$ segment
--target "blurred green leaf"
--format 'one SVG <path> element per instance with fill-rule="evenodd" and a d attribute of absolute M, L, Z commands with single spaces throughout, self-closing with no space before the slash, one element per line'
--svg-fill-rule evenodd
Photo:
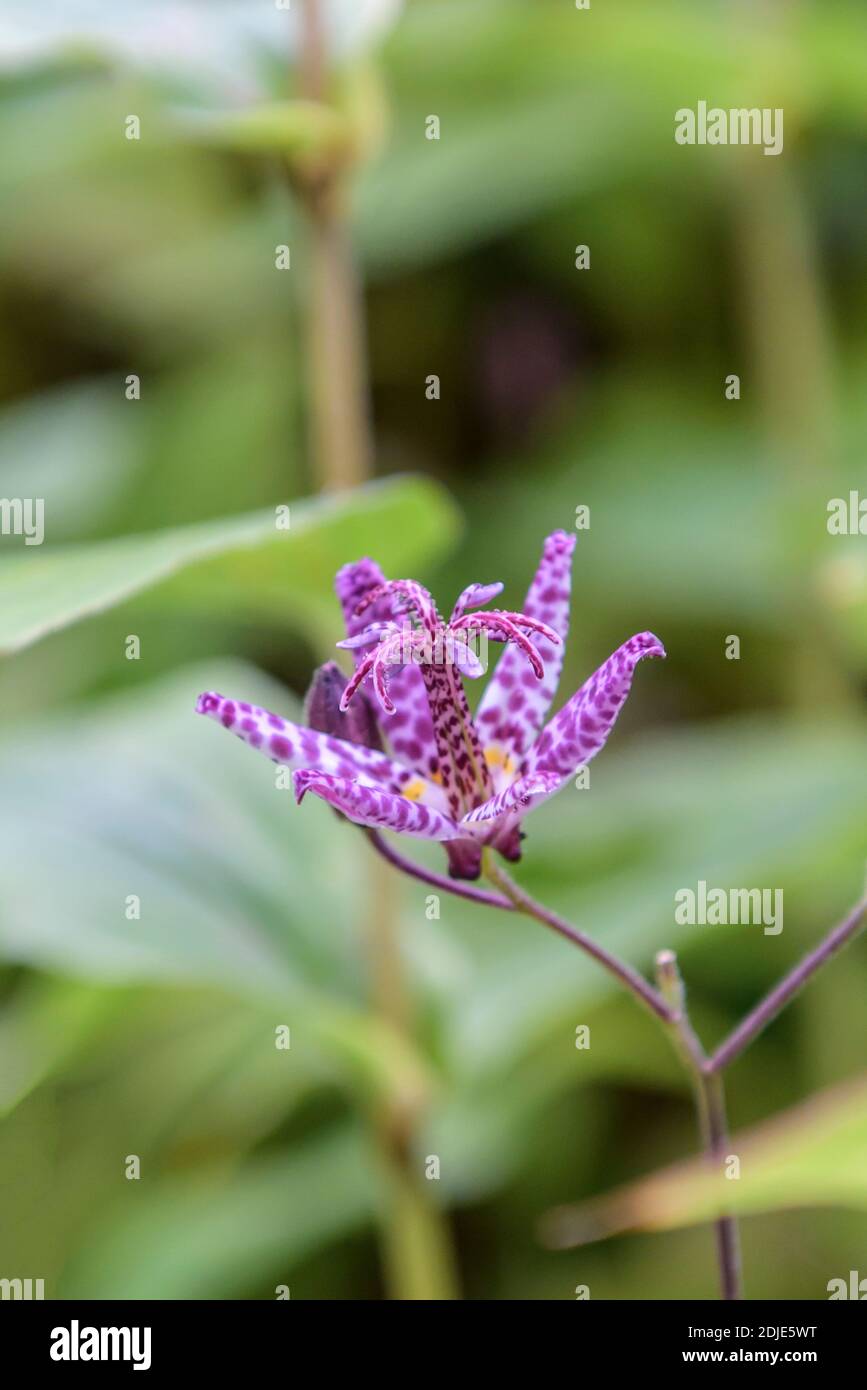
<path fill-rule="evenodd" d="M 200 1171 L 190 1178 L 172 1178 L 158 1184 L 118 1182 L 119 1190 L 95 1232 L 62 1276 L 59 1296 L 69 1298 L 120 1299 L 206 1299 L 235 1297 L 266 1268 L 274 1271 L 275 1283 L 291 1283 L 291 1272 L 301 1259 L 327 1242 L 362 1228 L 374 1215 L 378 1193 L 375 1171 L 365 1142 L 357 1129 L 348 1127 L 298 1144 L 288 1154 L 251 1161 L 237 1171 Z"/>
<path fill-rule="evenodd" d="M 82 1046 L 109 1020 L 114 1019 L 122 1006 L 121 995 L 106 988 L 78 981 L 49 978 L 31 979 L 0 1011 L 0 1054 L 5 1059 L 0 1078 L 0 1114 L 7 1114 L 49 1076 L 70 1063 Z"/>
<path fill-rule="evenodd" d="M 139 460 L 129 429 L 129 417 L 117 382 L 89 381 L 27 398 L 0 413 L 0 495 L 6 498 L 43 498 L 53 540 L 67 541 L 110 521 Z M 1 543 L 5 551 L 11 544 L 6 536 Z"/>
<path fill-rule="evenodd" d="M 867 1210 L 867 1080 L 862 1078 L 812 1099 L 746 1133 L 732 1136 L 728 1150 L 741 1161 L 737 1180 L 709 1172 L 703 1159 L 680 1164 L 581 1206 L 550 1213 L 544 1227 L 548 1243 L 563 1249 L 629 1230 L 663 1230 L 713 1218 L 721 1208 L 743 1214 L 807 1206 L 839 1205 Z"/>
<path fill-rule="evenodd" d="M 191 669 L 155 688 L 111 700 L 77 717 L 42 718 L 29 732 L 21 726 L 3 742 L 0 861 L 11 886 L 0 907 L 0 938 L 4 956 L 114 983 L 142 979 L 223 983 L 235 990 L 290 1000 L 325 988 L 349 1000 L 358 992 L 353 922 L 360 893 L 358 859 L 365 849 L 353 827 L 339 825 L 326 807 L 297 809 L 290 791 L 276 788 L 273 769 L 194 715 L 197 691 L 221 686 L 286 711 L 286 693 L 246 667 Z M 141 900 L 141 920 L 126 920 L 126 898 L 135 893 Z M 40 870 L 47 858 L 53 866 L 50 876 Z"/>
<path fill-rule="evenodd" d="M 194 602 L 197 607 L 279 618 L 315 610 L 318 617 L 329 605 L 334 573 L 345 562 L 373 549 L 386 570 L 420 564 L 446 547 L 456 531 L 456 511 L 436 485 L 420 479 L 398 479 L 368 486 L 355 493 L 291 504 L 291 529 L 278 531 L 274 511 L 156 533 L 55 550 L 23 547 L 0 563 L 0 653 L 11 653 L 65 626 L 114 605 L 193 566 L 195 570 L 168 585 L 162 601 Z"/>
<path fill-rule="evenodd" d="M 464 0 L 458 26 L 450 0 L 412 6 L 385 49 L 386 72 L 400 114 L 393 142 L 381 160 L 364 174 L 357 205 L 359 237 L 371 267 L 379 272 L 400 263 L 418 264 L 494 238 L 575 197 L 637 180 L 650 187 L 662 176 L 691 179 L 698 188 L 728 181 L 733 163 L 726 158 L 700 164 L 673 141 L 673 112 L 695 99 L 696 86 L 721 106 L 784 106 L 787 139 L 825 120 L 856 133 L 864 130 L 863 75 L 864 14 L 859 4 L 807 6 L 781 25 L 775 12 L 751 14 L 748 47 L 726 7 L 696 6 L 688 0 L 665 0 L 649 10 L 638 0 L 628 0 L 584 14 L 562 0 Z M 424 140 L 425 114 L 438 113 L 443 124 L 440 141 Z M 580 236 L 563 246 L 564 260 Z"/>

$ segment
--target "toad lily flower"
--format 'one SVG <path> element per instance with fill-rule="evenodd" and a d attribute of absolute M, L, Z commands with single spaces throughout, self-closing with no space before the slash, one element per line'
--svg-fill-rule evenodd
<path fill-rule="evenodd" d="M 307 727 L 294 724 L 256 706 L 209 692 L 200 695 L 197 708 L 274 761 L 292 767 L 297 801 L 311 791 L 358 825 L 444 842 L 453 878 L 476 879 L 480 872 L 482 847 L 489 845 L 510 861 L 520 859 L 523 817 L 562 788 L 603 747 L 630 690 L 635 666 L 645 657 L 666 655 L 653 633 L 639 633 L 620 646 L 543 728 L 556 689 L 568 629 L 571 557 L 576 537 L 557 531 L 545 541 L 541 562 L 521 612 L 482 608 L 502 591 L 502 584 L 470 585 L 460 596 L 446 624 L 428 591 L 412 580 L 387 581 L 369 558 L 343 567 L 335 582 L 348 633 L 338 645 L 354 653 L 355 671 L 347 683 L 334 662 L 319 670 L 308 699 Z M 481 635 L 506 645 L 473 717 L 462 682 L 484 672 L 473 645 Z"/>

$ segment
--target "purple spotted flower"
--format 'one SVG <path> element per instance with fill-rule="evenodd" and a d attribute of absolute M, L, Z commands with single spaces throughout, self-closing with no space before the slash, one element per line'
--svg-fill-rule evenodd
<path fill-rule="evenodd" d="M 453 878 L 477 879 L 484 845 L 491 846 L 510 861 L 520 858 L 521 822 L 530 811 L 561 789 L 604 744 L 630 689 L 635 665 L 645 657 L 666 655 L 653 633 L 638 633 L 617 649 L 547 724 L 543 724 L 556 690 L 568 628 L 571 559 L 575 538 L 557 531 L 545 541 L 541 562 L 520 613 L 482 607 L 502 592 L 502 584 L 471 585 L 461 593 L 447 623 L 442 619 L 429 592 L 412 580 L 387 581 L 369 558 L 346 566 L 337 575 L 336 586 L 348 634 L 338 645 L 354 652 L 355 671 L 347 682 L 334 662 L 320 669 L 308 699 L 307 726 L 294 724 L 249 703 L 208 692 L 200 696 L 196 708 L 272 759 L 293 769 L 297 801 L 311 791 L 358 825 L 444 842 Z M 506 644 L 473 717 L 462 681 L 484 673 L 476 649 L 480 636 Z"/>

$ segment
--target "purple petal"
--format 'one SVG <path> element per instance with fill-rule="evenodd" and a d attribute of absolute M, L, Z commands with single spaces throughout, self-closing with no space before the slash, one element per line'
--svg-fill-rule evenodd
<path fill-rule="evenodd" d="M 340 649 L 352 650 L 380 642 L 385 637 L 393 634 L 399 630 L 395 622 L 376 622 L 368 625 L 359 632 L 338 642 L 336 646 Z"/>
<path fill-rule="evenodd" d="M 544 664 L 544 674 L 540 682 L 527 670 L 525 658 L 516 648 L 507 647 L 502 654 L 482 698 L 475 717 L 498 790 L 509 782 L 541 727 L 557 689 L 568 631 L 572 555 L 576 537 L 559 530 L 546 539 L 540 564 L 521 609 L 526 615 L 551 627 L 562 640 L 558 646 L 538 634 L 531 638 Z"/>
<path fill-rule="evenodd" d="M 512 821 L 518 820 L 536 805 L 559 789 L 562 780 L 558 774 L 549 772 L 528 774 L 519 778 L 508 787 L 468 813 L 461 820 L 462 825 L 473 828 L 473 833 L 484 833 L 488 838 L 496 823 L 508 818 Z"/>
<path fill-rule="evenodd" d="M 445 809 L 446 803 L 441 789 L 434 783 L 379 751 L 295 724 L 252 704 L 229 699 L 215 692 L 207 692 L 199 696 L 196 710 L 219 723 L 272 761 L 296 769 L 311 769 L 346 778 L 356 779 L 361 784 L 385 789 L 391 794 L 432 807 Z"/>
<path fill-rule="evenodd" d="M 346 778 L 331 775 L 312 769 L 301 769 L 294 774 L 295 793 L 299 804 L 309 790 L 358 824 L 390 830 L 413 837 L 441 841 L 459 839 L 465 834 L 455 822 L 432 807 L 419 804 L 399 795 Z"/>
<path fill-rule="evenodd" d="M 485 668 L 478 656 L 470 647 L 461 641 L 453 640 L 451 646 L 451 652 L 454 663 L 461 674 L 471 679 L 476 679 L 484 674 Z"/>
<path fill-rule="evenodd" d="M 385 578 L 377 564 L 368 557 L 341 567 L 335 579 L 335 590 L 343 611 L 344 621 L 348 637 L 353 637 L 373 622 L 389 622 L 392 618 L 391 605 L 386 601 L 381 601 L 362 618 L 355 613 L 358 605 L 370 591 L 384 584 Z"/>
<path fill-rule="evenodd" d="M 553 773 L 565 781 L 594 756 L 604 745 L 631 688 L 633 673 L 638 662 L 647 657 L 665 657 L 665 651 L 659 639 L 648 631 L 630 638 L 591 676 L 546 727 L 524 761 L 522 774 Z"/>
<path fill-rule="evenodd" d="M 467 586 L 460 595 L 455 604 L 449 622 L 453 622 L 467 611 L 483 606 L 501 593 L 504 587 L 502 581 L 486 585 L 475 583 Z"/>

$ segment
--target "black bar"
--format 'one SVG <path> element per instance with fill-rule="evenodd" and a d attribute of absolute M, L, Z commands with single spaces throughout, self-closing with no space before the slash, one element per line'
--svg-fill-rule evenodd
<path fill-rule="evenodd" d="M 142 1363 L 139 1374 L 159 1378 L 167 1372 L 214 1372 L 224 1376 L 283 1366 L 288 1376 L 303 1349 L 328 1371 L 343 1357 L 360 1372 L 369 1352 L 371 1336 L 393 1335 L 405 1329 L 436 1336 L 421 1343 L 425 1370 L 429 1372 L 440 1353 L 447 1369 L 459 1353 L 447 1334 L 453 1330 L 467 1350 L 470 1363 L 482 1355 L 488 1371 L 516 1353 L 516 1339 L 526 1353 L 536 1318 L 554 1319 L 552 1304 L 528 1303 L 518 1325 L 510 1309 L 507 1323 L 491 1330 L 486 1323 L 494 1304 L 481 1304 L 483 1324 L 466 1322 L 468 1303 L 425 1314 L 419 1330 L 415 1312 L 403 1313 L 388 1304 L 365 1303 L 360 1314 L 351 1303 L 280 1302 L 0 1302 L 0 1329 L 5 1357 L 23 1373 L 49 1370 L 55 1377 L 133 1373 L 134 1359 Z M 827 1372 L 860 1364 L 867 1330 L 861 1307 L 841 1302 L 592 1302 L 575 1301 L 545 1327 L 558 1341 L 539 1344 L 534 1360 L 556 1350 L 558 1362 L 573 1360 L 576 1372 L 599 1362 L 612 1372 L 636 1370 L 652 1374 L 676 1367 L 699 1369 L 715 1365 L 733 1370 L 758 1364 L 772 1370 L 796 1364 Z M 52 1349 L 78 1355 L 70 1360 L 52 1359 Z M 93 1348 L 105 1353 L 105 1360 L 84 1359 Z M 388 1357 L 388 1344 L 381 1342 L 377 1358 Z M 127 1360 L 109 1359 L 116 1348 Z M 117 1337 L 100 1330 L 118 1329 Z"/>

